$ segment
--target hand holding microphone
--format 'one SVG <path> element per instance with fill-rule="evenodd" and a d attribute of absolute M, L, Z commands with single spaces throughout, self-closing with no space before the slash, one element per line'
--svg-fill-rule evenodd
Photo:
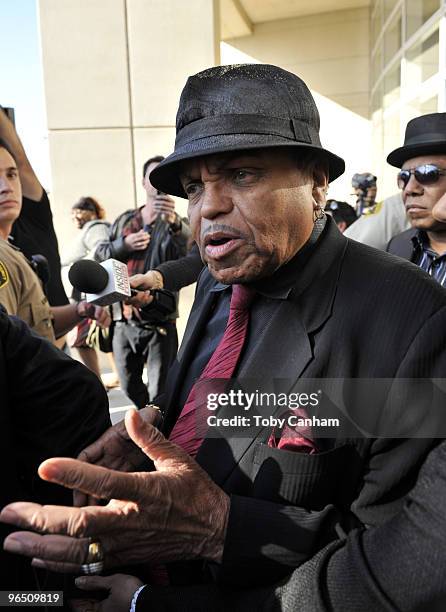
<path fill-rule="evenodd" d="M 107 306 L 120 301 L 124 301 L 131 296 L 131 291 L 129 281 L 128 272 L 126 264 L 114 259 L 109 259 L 100 264 L 92 260 L 82 260 L 78 261 L 71 266 L 68 276 L 72 285 L 81 292 L 86 293 L 86 300 L 88 304 L 103 306 Z"/>
<path fill-rule="evenodd" d="M 89 303 L 86 301 L 80 301 L 77 305 L 76 310 L 79 317 L 83 319 L 88 318 L 96 321 L 100 328 L 107 328 L 111 325 L 112 321 L 110 314 L 106 308 Z"/>
<path fill-rule="evenodd" d="M 129 298 L 136 298 L 136 304 L 142 308 L 153 305 L 157 312 L 164 315 L 170 314 L 176 310 L 176 300 L 173 293 L 160 289 L 154 289 L 149 292 L 142 293 L 131 288 L 126 264 L 114 259 L 109 259 L 100 264 L 91 260 L 81 260 L 72 265 L 69 271 L 69 280 L 76 289 L 86 294 L 86 302 L 100 306 L 107 306 L 119 302 L 131 302 Z"/>

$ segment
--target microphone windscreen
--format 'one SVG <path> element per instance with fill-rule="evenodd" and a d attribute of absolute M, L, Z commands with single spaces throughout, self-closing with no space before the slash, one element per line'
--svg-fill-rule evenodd
<path fill-rule="evenodd" d="M 99 293 L 104 290 L 108 283 L 109 278 L 106 270 L 98 263 L 92 260 L 80 260 L 72 265 L 69 271 L 68 276 L 71 283 L 75 288 L 82 292 L 89 293 Z"/>

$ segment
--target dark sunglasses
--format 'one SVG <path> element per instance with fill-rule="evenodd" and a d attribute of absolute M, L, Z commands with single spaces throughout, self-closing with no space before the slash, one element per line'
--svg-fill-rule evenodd
<path fill-rule="evenodd" d="M 446 170 L 438 167 L 432 164 L 425 164 L 412 169 L 405 169 L 400 171 L 397 176 L 398 187 L 403 190 L 410 180 L 411 175 L 413 175 L 418 183 L 422 185 L 428 185 L 436 183 L 440 178 L 441 175 L 446 175 Z"/>

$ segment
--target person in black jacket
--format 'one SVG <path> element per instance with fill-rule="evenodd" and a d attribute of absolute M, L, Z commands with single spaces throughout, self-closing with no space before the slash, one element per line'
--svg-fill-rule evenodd
<path fill-rule="evenodd" d="M 37 469 L 42 460 L 56 454 L 75 458 L 88 440 L 93 441 L 110 426 L 107 395 L 99 380 L 89 370 L 54 347 L 47 341 L 32 333 L 25 323 L 18 318 L 8 316 L 4 308 L 0 305 L 0 388 L 2 397 L 0 415 L 0 463 L 2 467 L 0 479 L 0 507 L 17 500 L 22 499 L 48 504 L 72 504 L 71 494 L 60 487 L 43 482 L 37 475 Z M 0 581 L 3 589 L 35 588 L 28 564 L 19 563 L 17 557 L 0 551 Z M 5 526 L 1 526 L 1 540 L 7 533 Z"/>
<path fill-rule="evenodd" d="M 124 305 L 117 315 L 114 308 L 113 349 L 116 366 L 122 389 L 139 409 L 160 394 L 164 389 L 167 372 L 176 354 L 178 347 L 176 320 L 178 316 L 178 294 L 175 293 L 172 310 L 168 313 L 160 309 L 156 301 L 142 311 L 135 306 Z M 95 260 L 103 261 L 111 257 L 127 263 L 129 274 L 142 273 L 165 262 L 178 259 L 186 254 L 187 244 L 190 234 L 187 220 L 180 218 L 175 212 L 173 199 L 155 189 L 150 182 L 149 173 L 159 164 L 163 157 L 157 156 L 146 161 L 143 167 L 143 184 L 146 194 L 146 203 L 142 207 L 124 212 L 116 219 L 111 228 L 109 241 L 100 242 L 95 251 Z M 143 367 L 147 365 L 148 386 L 142 382 Z"/>
<path fill-rule="evenodd" d="M 388 163 L 401 169 L 398 175 L 398 185 L 402 191 L 403 199 L 412 228 L 394 237 L 388 244 L 387 251 L 413 262 L 444 286 L 446 286 L 446 222 L 433 218 L 432 211 L 437 202 L 446 194 L 446 113 L 434 113 L 415 118 L 409 122 L 406 129 L 404 145 L 391 152 L 388 157 Z"/>

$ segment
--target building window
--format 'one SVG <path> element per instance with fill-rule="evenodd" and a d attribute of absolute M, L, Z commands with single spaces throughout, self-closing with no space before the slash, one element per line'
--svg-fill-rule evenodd
<path fill-rule="evenodd" d="M 383 106 L 385 109 L 387 108 L 399 100 L 400 96 L 400 88 L 401 84 L 400 71 L 400 66 L 399 62 L 394 70 L 387 72 L 384 78 L 384 91 Z"/>
<path fill-rule="evenodd" d="M 383 0 L 384 2 L 384 22 L 386 22 L 386 21 L 391 14 L 396 5 L 398 1 L 399 0 Z"/>
<path fill-rule="evenodd" d="M 384 161 L 391 150 L 401 145 L 407 122 L 414 117 L 429 113 L 446 111 L 446 0 L 377 0 L 372 4 L 371 19 L 371 32 L 373 36 L 371 43 L 371 78 L 372 86 L 370 104 L 371 111 L 373 164 L 372 169 L 379 177 L 384 197 L 395 192 L 395 172 Z"/>
<path fill-rule="evenodd" d="M 385 65 L 389 63 L 393 57 L 397 54 L 401 47 L 402 43 L 402 22 L 401 11 L 399 11 L 384 32 L 384 61 Z"/>
<path fill-rule="evenodd" d="M 406 0 L 406 39 L 410 38 L 440 7 L 441 0 Z"/>
<path fill-rule="evenodd" d="M 415 43 L 409 48 L 405 54 L 406 59 L 405 76 L 404 78 L 406 87 L 414 88 L 438 72 L 439 66 L 439 31 L 437 26 L 433 33 L 425 35 L 425 37 Z"/>

